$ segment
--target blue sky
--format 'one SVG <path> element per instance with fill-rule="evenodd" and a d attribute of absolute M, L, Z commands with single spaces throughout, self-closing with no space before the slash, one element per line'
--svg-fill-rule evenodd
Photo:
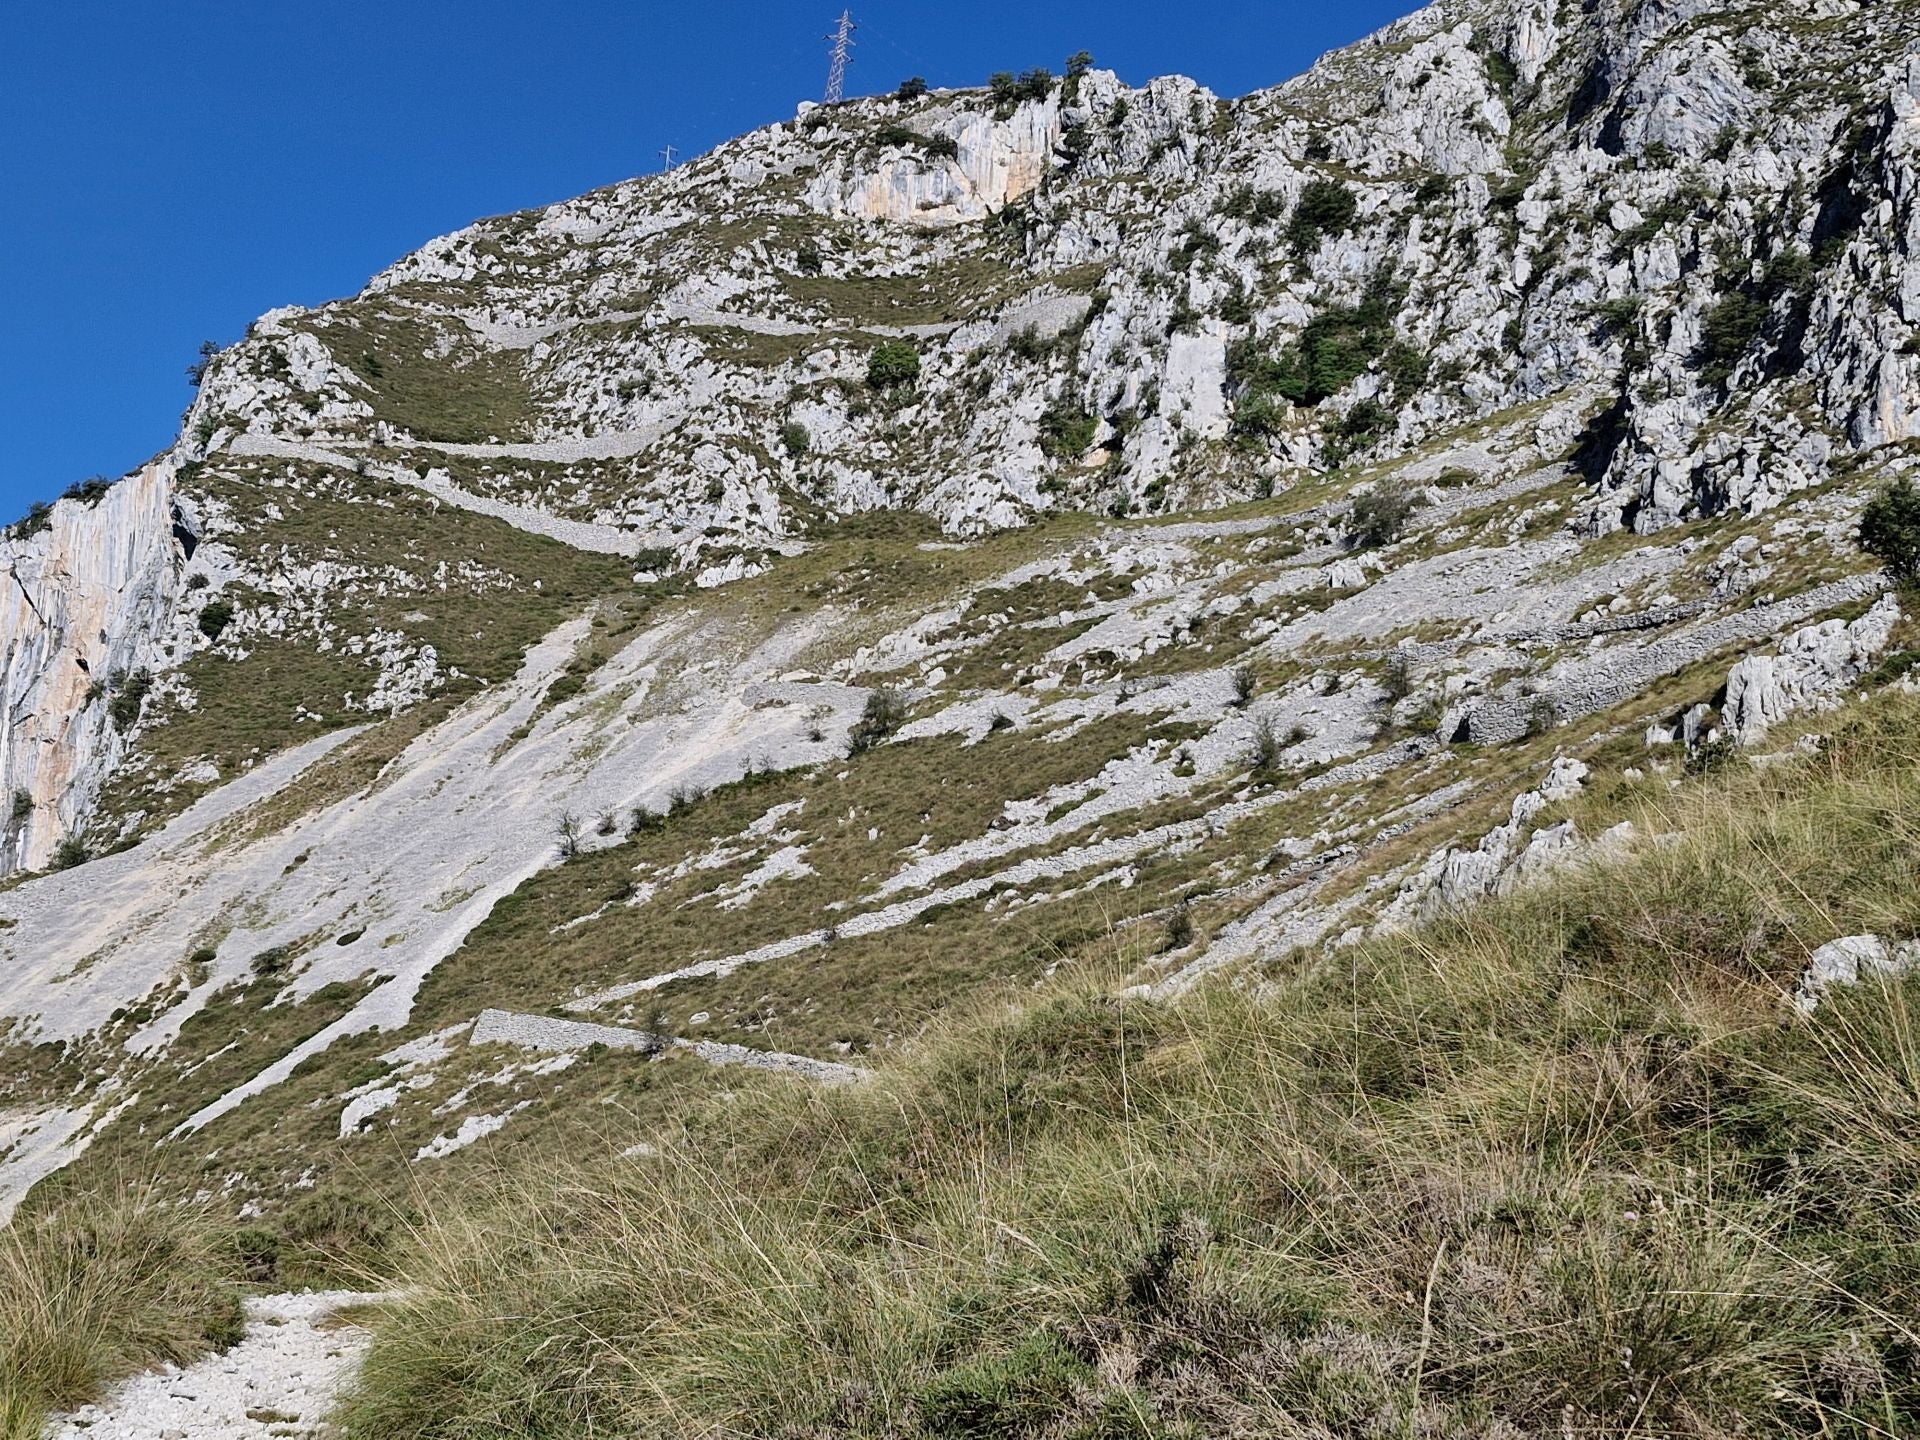
<path fill-rule="evenodd" d="M 825 82 L 825 40 L 841 0 L 711 0 L 675 7 L 644 0 L 332 0 L 11 0 L 0 16 L 0 506 L 0 521 L 89 474 L 118 475 L 170 444 L 191 392 L 183 375 L 201 339 L 234 340 L 266 308 L 338 298 L 422 242 L 483 216 L 550 202 L 657 167 L 665 144 L 689 154 L 790 113 Z M 1277 82 L 1413 7 L 1413 0 L 1328 4 L 1265 0 L 1169 5 L 1123 0 L 988 0 L 984 3 L 871 0 L 854 8 L 862 27 L 848 91 L 876 93 L 915 73 L 936 84 L 979 84 L 992 70 L 1050 66 L 1082 47 L 1132 82 L 1180 71 L 1229 96 Z"/>

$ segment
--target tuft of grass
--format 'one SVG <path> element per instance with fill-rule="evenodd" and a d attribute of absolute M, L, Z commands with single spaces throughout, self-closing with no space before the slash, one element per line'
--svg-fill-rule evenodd
<path fill-rule="evenodd" d="M 140 1370 L 163 1363 L 182 1364 L 237 1342 L 244 1328 L 238 1289 L 229 1281 L 207 1215 L 192 1207 L 164 1207 L 137 1186 L 74 1200 L 53 1214 L 19 1220 L 0 1232 L 0 1436 L 5 1440 L 37 1440 L 48 1411 L 69 1409 L 99 1397 L 110 1384 Z"/>
<path fill-rule="evenodd" d="M 1638 821 L 1667 842 L 1436 922 L 1318 955 L 1269 956 L 1257 986 L 1207 986 L 1176 1002 L 1127 997 L 1116 974 L 1006 992 L 890 1062 L 871 1085 L 827 1094 L 772 1080 L 690 1109 L 649 1159 L 588 1163 L 563 1176 L 500 1176 L 491 1195 L 442 1207 L 414 1231 L 410 1291 L 381 1318 L 374 1354 L 341 1419 L 350 1438 L 548 1434 L 1078 1437 L 1208 1435 L 1889 1435 L 1920 1427 L 1920 1244 L 1920 976 L 1861 985 L 1800 1018 L 1783 1001 L 1813 948 L 1840 933 L 1920 933 L 1912 876 L 1920 835 L 1920 707 L 1900 701 L 1836 731 L 1819 757 L 1715 772 L 1648 798 Z"/>

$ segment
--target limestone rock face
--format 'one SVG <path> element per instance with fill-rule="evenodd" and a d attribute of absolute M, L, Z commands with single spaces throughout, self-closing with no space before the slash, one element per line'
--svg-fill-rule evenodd
<path fill-rule="evenodd" d="M 0 646 L 0 792 L 8 813 L 0 870 L 45 867 L 62 840 L 84 832 L 90 809 L 122 746 L 120 727 L 110 714 L 111 702 L 142 671 L 162 661 L 158 643 L 172 618 L 182 555 L 193 535 L 175 504 L 172 465 L 164 460 L 149 464 L 93 502 L 65 499 L 54 506 L 49 526 L 33 536 L 0 538 Z"/>
<path fill-rule="evenodd" d="M 1815 949 L 1793 997 L 1794 1007 L 1803 1014 L 1811 1014 L 1831 989 L 1856 985 L 1871 979 L 1895 979 L 1911 972 L 1920 961 L 1920 945 L 1910 939 L 1891 943 L 1876 934 L 1841 937 Z"/>
<path fill-rule="evenodd" d="M 807 190 L 807 201 L 824 213 L 838 217 L 929 225 L 950 225 L 980 220 L 1034 192 L 1053 167 L 1053 152 L 1062 137 L 1061 109 L 1056 99 L 1021 104 L 1007 119 L 972 110 L 940 111 L 918 119 L 928 137 L 952 141 L 958 153 L 949 159 L 919 154 L 912 145 L 887 147 L 872 165 L 820 175 Z"/>
<path fill-rule="evenodd" d="M 1547 872 L 1574 854 L 1580 841 L 1572 820 L 1535 830 L 1534 821 L 1550 806 L 1578 795 L 1590 773 L 1585 763 L 1560 757 L 1540 785 L 1515 797 L 1506 822 L 1487 833 L 1476 847 L 1449 849 L 1432 856 L 1421 870 L 1407 880 L 1387 913 L 1390 920 L 1403 921 L 1429 918 L 1494 894 L 1501 894 Z"/>
<path fill-rule="evenodd" d="M 1570 463 L 1578 501 L 1568 532 L 1657 534 L 1713 516 L 1773 513 L 1870 463 L 1899 464 L 1920 423 L 1920 67 L 1912 4 L 1825 0 L 1775 16 L 1717 1 L 1439 0 L 1276 87 L 1226 100 L 1179 76 L 1133 86 L 1099 69 L 1003 100 L 983 88 L 813 106 L 672 169 L 437 238 L 340 302 L 271 311 L 214 361 L 170 455 L 104 502 L 59 507 L 51 531 L 8 546 L 17 584 L 0 619 L 9 690 L 0 779 L 25 793 L 0 865 L 40 864 L 79 830 L 127 738 L 109 713 L 111 678 L 205 654 L 183 586 L 161 577 L 168 505 L 202 518 L 209 548 L 190 572 L 204 597 L 265 597 L 215 649 L 235 660 L 296 640 L 371 672 L 305 700 L 313 717 L 401 710 L 472 678 L 431 606 L 387 604 L 399 593 L 504 597 L 533 583 L 480 559 L 414 569 L 416 550 L 364 563 L 333 520 L 302 530 L 296 515 L 319 497 L 385 518 L 408 506 L 487 517 L 569 547 L 713 586 L 760 574 L 822 520 L 879 510 L 921 511 L 957 540 L 1071 511 L 1163 515 L 1266 495 L 1357 465 L 1391 465 L 1467 428 L 1534 406 L 1539 458 Z M 1476 739 L 1511 737 L 1535 721 L 1541 695 L 1449 699 Z M 1742 715 L 1764 716 L 1814 673 L 1787 653 L 1742 675 Z M 892 385 L 868 368 L 882 344 L 913 349 L 918 379 Z M 1372 572 L 1334 552 L 1315 566 L 1335 590 L 1363 589 Z M 1723 595 L 1764 582 L 1723 568 Z M 164 681 L 187 711 L 195 681 Z"/>
<path fill-rule="evenodd" d="M 1723 721 L 1729 734 L 1743 745 L 1758 740 L 1773 725 L 1792 713 L 1831 706 L 1841 692 L 1860 678 L 1886 650 L 1900 612 L 1897 600 L 1891 595 L 1882 597 L 1865 616 L 1850 623 L 1836 619 L 1800 629 L 1787 638 L 1777 654 L 1752 655 L 1736 664 L 1728 675 Z"/>

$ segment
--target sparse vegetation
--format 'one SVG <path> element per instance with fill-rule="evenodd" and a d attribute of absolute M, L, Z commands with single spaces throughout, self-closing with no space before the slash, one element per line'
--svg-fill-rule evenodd
<path fill-rule="evenodd" d="M 850 749 L 853 754 L 860 754 L 883 742 L 906 722 L 909 701 L 903 692 L 888 688 L 874 690 L 867 698 L 860 720 L 856 722 L 850 733 Z"/>
<path fill-rule="evenodd" d="M 1070 106 L 1079 103 L 1083 79 L 1094 67 L 1094 58 L 1090 51 L 1082 50 L 1070 55 L 1065 63 L 1063 87 L 1063 104 Z"/>
<path fill-rule="evenodd" d="M 220 353 L 220 345 L 212 340 L 204 340 L 199 347 L 197 360 L 187 367 L 186 374 L 191 385 L 196 389 L 200 388 L 212 364 Z"/>
<path fill-rule="evenodd" d="M 1276 223 L 1288 214 L 1286 200 L 1279 192 L 1267 190 L 1255 190 L 1252 186 L 1242 185 L 1236 187 L 1226 195 L 1217 207 L 1218 213 L 1225 217 L 1242 220 L 1258 227 Z"/>
<path fill-rule="evenodd" d="M 1255 721 L 1250 739 L 1249 756 L 1250 766 L 1256 777 L 1268 776 L 1277 769 L 1284 748 L 1280 734 L 1271 720 L 1263 716 Z"/>
<path fill-rule="evenodd" d="M 1358 213 L 1358 198 L 1350 188 L 1341 182 L 1324 179 L 1308 181 L 1295 205 L 1287 230 L 1288 243 L 1297 255 L 1309 254 L 1327 239 L 1342 235 L 1352 228 Z"/>
<path fill-rule="evenodd" d="M 1250 667 L 1242 666 L 1234 669 L 1231 674 L 1233 694 L 1232 704 L 1237 708 L 1244 709 L 1255 696 L 1257 688 L 1257 679 L 1255 671 Z"/>
<path fill-rule="evenodd" d="M 1075 459 L 1092 447 L 1099 423 L 1095 417 L 1076 405 L 1066 402 L 1056 402 L 1042 414 L 1039 424 L 1039 445 L 1044 454 L 1055 460 Z"/>
<path fill-rule="evenodd" d="M 153 688 L 153 676 L 149 670 L 141 669 L 132 672 L 118 671 L 109 677 L 107 688 L 109 717 L 117 729 L 129 729 L 138 722 L 147 698 Z"/>
<path fill-rule="evenodd" d="M 1597 323 L 1603 333 L 1609 335 L 1622 335 L 1630 332 L 1636 324 L 1645 304 L 1643 296 L 1630 295 L 1609 300 L 1598 305 L 1594 312 Z"/>
<path fill-rule="evenodd" d="M 112 479 L 103 475 L 96 475 L 70 484 L 63 492 L 61 498 L 90 506 L 95 505 L 110 493 L 114 483 Z"/>
<path fill-rule="evenodd" d="M 8 532 L 12 539 L 25 540 L 51 529 L 53 506 L 47 502 L 37 501 L 31 504 L 23 516 L 10 527 Z"/>
<path fill-rule="evenodd" d="M 1723 294 L 1702 317 L 1700 342 L 1694 357 L 1703 384 L 1713 387 L 1726 386 L 1739 364 L 1765 334 L 1776 304 L 1784 296 L 1799 295 L 1804 299 L 1813 279 L 1813 261 L 1805 250 L 1788 246 L 1770 261 L 1757 281 Z"/>
<path fill-rule="evenodd" d="M 1266 356 L 1252 340 L 1239 342 L 1230 354 L 1231 371 L 1240 391 L 1235 418 L 1236 429 L 1245 436 L 1265 436 L 1283 427 L 1286 411 L 1281 401 L 1312 408 L 1343 391 L 1395 347 L 1394 322 L 1405 292 L 1388 277 L 1374 280 L 1359 306 L 1330 308 L 1313 317 L 1292 345 L 1277 358 Z M 1395 366 L 1395 382 L 1414 389 L 1425 380 L 1423 356 L 1419 366 L 1404 358 Z M 1361 422 L 1383 427 L 1391 417 L 1384 407 L 1362 411 Z M 1408 357 L 1419 356 L 1407 346 Z"/>
<path fill-rule="evenodd" d="M 1388 657 L 1382 673 L 1383 699 L 1389 705 L 1394 705 L 1410 696 L 1414 688 L 1414 677 L 1412 663 L 1406 652 L 1396 651 Z"/>
<path fill-rule="evenodd" d="M 255 979 L 264 980 L 274 979 L 286 973 L 294 957 L 289 946 L 282 945 L 268 948 L 257 953 L 249 963 L 249 972 Z"/>
<path fill-rule="evenodd" d="M 951 159 L 958 158 L 959 149 L 957 140 L 950 136 L 929 136 L 902 125 L 892 124 L 881 128 L 875 135 L 875 142 L 883 147 L 916 149 L 930 156 Z"/>
<path fill-rule="evenodd" d="M 234 619 L 236 610 L 232 602 L 223 596 L 209 601 L 201 610 L 197 619 L 197 629 L 211 641 L 217 641 Z"/>

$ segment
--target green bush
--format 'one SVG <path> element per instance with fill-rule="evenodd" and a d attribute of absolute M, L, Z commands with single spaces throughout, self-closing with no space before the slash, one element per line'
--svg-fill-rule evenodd
<path fill-rule="evenodd" d="M 1862 549 L 1880 561 L 1895 580 L 1905 584 L 1920 579 L 1920 496 L 1909 477 L 1901 476 L 1871 498 L 1862 513 L 1858 531 L 1858 542 Z"/>
<path fill-rule="evenodd" d="M 8 529 L 13 538 L 21 540 L 30 538 L 51 528 L 53 511 L 51 504 L 37 501 L 31 504 L 23 517 Z"/>
<path fill-rule="evenodd" d="M 1279 192 L 1263 190 L 1257 191 L 1250 186 L 1240 185 L 1227 194 L 1217 206 L 1217 212 L 1223 216 L 1262 226 L 1278 222 L 1288 214 L 1285 199 Z"/>
<path fill-rule="evenodd" d="M 862 714 L 850 732 L 850 751 L 857 755 L 874 748 L 906 723 L 908 702 L 905 694 L 897 690 L 882 688 L 869 693 Z"/>
<path fill-rule="evenodd" d="M 1805 250 L 1789 245 L 1770 261 L 1757 282 L 1722 296 L 1703 316 L 1700 341 L 1694 358 L 1704 384 L 1717 387 L 1726 385 L 1739 363 L 1765 334 L 1776 303 L 1784 297 L 1797 296 L 1804 304 L 1814 278 L 1814 262 Z"/>
<path fill-rule="evenodd" d="M 1255 722 L 1250 740 L 1249 759 L 1250 768 L 1256 777 L 1263 777 L 1270 774 L 1277 768 L 1284 749 L 1282 738 L 1270 718 L 1262 717 Z"/>
<path fill-rule="evenodd" d="M 1358 402 L 1342 417 L 1336 429 L 1336 436 L 1349 447 L 1364 447 L 1391 433 L 1398 424 L 1398 416 L 1378 400 L 1366 399 Z"/>
<path fill-rule="evenodd" d="M 1352 545 L 1362 549 L 1375 548 L 1393 543 L 1403 534 L 1415 511 L 1424 501 L 1416 493 L 1383 483 L 1354 501 L 1349 511 L 1348 530 Z"/>
<path fill-rule="evenodd" d="M 884 148 L 900 148 L 917 149 L 929 155 L 956 160 L 960 152 L 957 140 L 950 136 L 929 136 L 899 124 L 889 124 L 875 133 L 875 142 Z"/>
<path fill-rule="evenodd" d="M 191 385 L 197 389 L 202 385 L 213 362 L 220 352 L 220 348 L 217 342 L 206 339 L 199 347 L 197 360 L 187 368 L 187 377 Z"/>
<path fill-rule="evenodd" d="M 1240 666 L 1233 670 L 1230 677 L 1233 691 L 1232 703 L 1234 708 L 1245 709 L 1257 693 L 1257 674 L 1251 666 Z"/>
<path fill-rule="evenodd" d="M 1093 444 L 1098 428 L 1098 419 L 1079 406 L 1058 401 L 1043 413 L 1039 422 L 1039 445 L 1044 454 L 1055 460 L 1072 459 L 1084 454 Z"/>
<path fill-rule="evenodd" d="M 283 945 L 271 947 L 256 954 L 250 962 L 250 972 L 255 978 L 266 979 L 277 977 L 288 970 L 292 959 L 291 947 Z"/>
<path fill-rule="evenodd" d="M 888 391 L 915 384 L 921 372 L 921 358 L 915 346 L 906 341 L 887 341 L 877 346 L 869 357 L 867 380 L 869 387 L 878 391 Z"/>
<path fill-rule="evenodd" d="M 1052 1336 L 1031 1337 L 1009 1355 L 974 1362 L 948 1371 L 931 1381 L 921 1393 L 918 1410 L 925 1433 L 940 1440 L 1017 1440 L 1049 1434 L 1052 1423 L 1073 1407 L 1077 1394 L 1095 1378 L 1089 1367 Z"/>
<path fill-rule="evenodd" d="M 1035 67 L 1021 74 L 1017 83 L 1016 91 L 1020 99 L 1031 101 L 1044 101 L 1051 93 L 1057 81 L 1051 72 L 1043 67 Z"/>
<path fill-rule="evenodd" d="M 790 421 L 783 425 L 780 434 L 782 447 L 788 455 L 796 459 L 805 457 L 811 450 L 811 435 L 805 426 L 797 421 Z"/>
<path fill-rule="evenodd" d="M 1313 252 L 1325 239 L 1339 236 L 1351 229 L 1358 213 L 1358 199 L 1350 188 L 1340 182 L 1316 178 L 1305 186 L 1295 206 L 1288 228 L 1289 243 L 1296 254 L 1303 255 Z"/>
<path fill-rule="evenodd" d="M 1232 423 L 1235 434 L 1246 439 L 1264 439 L 1285 433 L 1291 421 L 1291 406 L 1285 399 L 1269 389 L 1250 389 L 1242 394 L 1236 402 Z"/>
<path fill-rule="evenodd" d="M 90 847 L 84 835 L 75 833 L 64 837 L 55 848 L 51 861 L 52 870 L 62 871 L 74 868 L 87 863 L 93 858 Z"/>
<path fill-rule="evenodd" d="M 1602 332 L 1609 335 L 1625 333 L 1633 327 L 1644 307 L 1644 296 L 1630 295 L 1609 300 L 1598 305 L 1594 311 L 1595 318 Z"/>
<path fill-rule="evenodd" d="M 1044 361 L 1052 355 L 1057 347 L 1057 341 L 1052 337 L 1045 335 L 1034 325 L 1027 325 L 1013 332 L 1007 340 L 1008 350 L 1016 357 L 1024 361 L 1035 363 Z"/>
<path fill-rule="evenodd" d="M 1711 386 L 1724 385 L 1731 377 L 1733 370 L 1762 334 L 1769 314 L 1769 304 L 1759 296 L 1745 293 L 1733 293 L 1721 297 L 1703 316 L 1701 336 L 1696 356 L 1703 382 Z"/>
<path fill-rule="evenodd" d="M 1498 51 L 1488 51 L 1483 58 L 1488 78 L 1495 88 L 1504 95 L 1511 96 L 1519 82 L 1519 73 L 1514 63 L 1505 53 Z"/>
<path fill-rule="evenodd" d="M 913 76 L 903 81 L 895 93 L 895 98 L 900 101 L 908 102 L 924 98 L 929 92 L 929 85 L 923 77 Z"/>
<path fill-rule="evenodd" d="M 152 690 L 153 678 L 151 672 L 144 668 L 133 672 L 118 671 L 111 675 L 107 685 L 109 718 L 117 728 L 127 729 L 138 721 L 146 699 Z"/>
<path fill-rule="evenodd" d="M 1299 406 L 1313 407 L 1341 392 L 1385 355 L 1389 377 L 1398 386 L 1414 388 L 1425 380 L 1425 356 L 1394 339 L 1394 322 L 1405 291 L 1385 277 L 1376 279 L 1359 305 L 1325 310 L 1310 321 L 1291 346 L 1276 359 L 1262 355 L 1252 341 L 1237 343 L 1230 355 L 1230 375 L 1242 387 L 1234 424 L 1241 434 L 1258 436 L 1276 432 L 1285 426 L 1285 412 L 1273 403 L 1275 396 Z"/>
<path fill-rule="evenodd" d="M 217 641 L 235 617 L 235 607 L 230 600 L 222 597 L 211 600 L 201 609 L 197 622 L 198 630 L 210 640 Z"/>

